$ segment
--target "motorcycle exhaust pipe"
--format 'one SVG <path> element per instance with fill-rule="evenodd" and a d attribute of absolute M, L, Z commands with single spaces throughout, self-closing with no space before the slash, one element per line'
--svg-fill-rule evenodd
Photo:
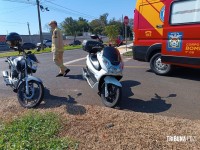
<path fill-rule="evenodd" d="M 3 71 L 2 74 L 3 72 L 3 77 L 6 78 L 8 78 L 8 71 Z"/>
<path fill-rule="evenodd" d="M 11 85 L 9 78 L 8 71 L 3 71 L 2 74 L 3 72 L 3 77 L 6 84 L 7 85 Z"/>

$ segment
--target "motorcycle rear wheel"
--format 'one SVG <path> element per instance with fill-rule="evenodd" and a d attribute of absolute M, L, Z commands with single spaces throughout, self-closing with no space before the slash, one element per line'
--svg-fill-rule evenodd
<path fill-rule="evenodd" d="M 101 90 L 101 97 L 103 104 L 107 107 L 113 108 L 114 107 L 118 105 L 121 99 L 121 93 L 122 95 L 121 88 L 122 87 L 119 87 L 113 84 L 109 84 L 107 85 L 108 87 L 108 97 L 105 97 L 105 83 L 103 83 Z"/>
<path fill-rule="evenodd" d="M 37 106 L 42 102 L 44 95 L 44 87 L 42 83 L 40 82 L 39 82 L 32 80 L 33 81 L 29 81 L 29 95 L 26 94 L 25 81 L 21 83 L 19 87 L 17 92 L 18 100 L 21 106 L 27 108 L 33 108 Z"/>

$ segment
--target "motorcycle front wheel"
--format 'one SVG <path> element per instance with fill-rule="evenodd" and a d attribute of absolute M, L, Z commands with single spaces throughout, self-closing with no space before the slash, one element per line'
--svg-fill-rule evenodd
<path fill-rule="evenodd" d="M 113 84 L 108 84 L 107 87 L 108 91 L 108 95 L 106 98 L 105 93 L 105 83 L 103 83 L 101 90 L 101 97 L 103 104 L 107 107 L 113 108 L 114 107 L 118 105 L 121 99 L 121 93 L 122 95 L 121 89 L 122 88 Z"/>
<path fill-rule="evenodd" d="M 37 106 L 42 102 L 44 95 L 44 87 L 42 83 L 37 81 L 31 80 L 33 81 L 29 81 L 28 84 L 29 93 L 27 96 L 26 91 L 26 86 L 25 81 L 21 83 L 18 89 L 17 94 L 18 96 L 18 100 L 21 106 L 27 108 L 33 108 Z"/>

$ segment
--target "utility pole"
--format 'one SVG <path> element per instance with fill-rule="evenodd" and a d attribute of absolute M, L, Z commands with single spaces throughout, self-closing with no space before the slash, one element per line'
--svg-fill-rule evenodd
<path fill-rule="evenodd" d="M 124 24 L 123 21 L 124 23 L 124 18 L 122 14 L 122 35 L 125 39 L 124 28 Z"/>
<path fill-rule="evenodd" d="M 29 24 L 29 22 L 27 22 L 28 29 L 29 37 L 30 42 L 32 42 L 31 38 L 31 34 Z"/>
<path fill-rule="evenodd" d="M 125 28 L 125 32 L 126 46 L 126 52 L 127 50 L 127 26 L 129 22 L 129 20 L 128 16 L 125 16 L 124 19 Z"/>
<path fill-rule="evenodd" d="M 42 29 L 41 24 L 40 11 L 40 7 L 39 0 L 36 0 L 37 5 L 38 17 L 39 25 L 40 35 L 41 49 L 43 50 L 44 49 L 43 46 L 43 40 Z"/>
<path fill-rule="evenodd" d="M 125 23 L 125 35 L 126 47 L 126 52 L 127 50 L 127 25 Z"/>

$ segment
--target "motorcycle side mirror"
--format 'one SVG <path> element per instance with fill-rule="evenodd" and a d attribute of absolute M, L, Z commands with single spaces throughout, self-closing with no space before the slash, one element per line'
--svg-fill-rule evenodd
<path fill-rule="evenodd" d="M 93 39 L 99 39 L 98 35 L 93 34 L 94 35 L 89 36 Z"/>
<path fill-rule="evenodd" d="M 14 47 L 10 46 L 10 48 L 16 51 L 18 51 L 18 47 Z"/>
<path fill-rule="evenodd" d="M 28 51 L 27 54 L 32 54 L 32 52 L 30 51 Z"/>
<path fill-rule="evenodd" d="M 37 47 L 36 50 L 39 52 L 41 49 L 41 47 Z"/>

